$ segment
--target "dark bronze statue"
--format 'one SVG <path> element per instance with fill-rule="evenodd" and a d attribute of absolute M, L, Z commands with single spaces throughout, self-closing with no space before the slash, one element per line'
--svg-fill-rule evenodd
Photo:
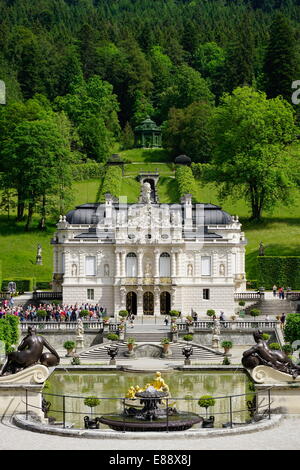
<path fill-rule="evenodd" d="M 48 343 L 44 337 L 36 334 L 36 327 L 33 325 L 28 327 L 28 333 L 26 337 L 24 337 L 19 346 L 17 351 L 9 353 L 0 373 L 1 376 L 18 372 L 39 362 L 48 367 L 58 365 L 60 360 L 59 356 L 53 347 Z M 50 352 L 43 353 L 43 348 L 46 347 Z"/>
<path fill-rule="evenodd" d="M 263 340 L 262 331 L 258 329 L 253 335 L 256 345 L 252 347 L 248 350 L 243 353 L 242 363 L 244 367 L 248 369 L 252 369 L 259 365 L 264 365 L 275 369 L 282 372 L 292 375 L 294 379 L 300 374 L 300 367 L 293 363 L 291 359 L 282 351 L 274 350 L 270 350 L 265 340 Z"/>

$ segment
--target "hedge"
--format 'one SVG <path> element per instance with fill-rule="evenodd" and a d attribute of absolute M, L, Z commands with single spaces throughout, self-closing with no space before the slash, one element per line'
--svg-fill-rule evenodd
<path fill-rule="evenodd" d="M 105 200 L 105 194 L 109 192 L 112 196 L 119 197 L 120 195 L 121 190 L 122 174 L 122 169 L 118 166 L 109 166 L 106 172 L 103 182 L 101 190 L 100 202 L 104 202 Z"/>
<path fill-rule="evenodd" d="M 4 316 L 4 317 L 0 319 L 0 341 L 3 341 L 5 345 L 5 351 L 6 353 L 10 352 L 12 345 L 17 345 L 20 336 L 19 329 L 19 317 L 10 314 Z"/>
<path fill-rule="evenodd" d="M 284 330 L 284 337 L 285 341 L 292 344 L 295 341 L 300 340 L 300 314 L 296 313 L 291 313 L 287 315 Z"/>
<path fill-rule="evenodd" d="M 300 289 L 300 256 L 258 256 L 257 261 L 258 274 L 257 276 L 259 284 L 267 289 L 271 289 L 274 284 L 280 287 L 291 287 L 292 290 Z"/>
<path fill-rule="evenodd" d="M 103 176 L 105 171 L 104 170 L 104 164 L 102 164 L 92 161 L 88 161 L 88 162 L 80 164 L 73 165 L 71 166 L 72 178 L 75 181 L 83 181 L 93 179 L 97 179 Z"/>
<path fill-rule="evenodd" d="M 8 280 L 6 279 L 2 281 L 2 289 L 0 290 L 4 291 L 8 288 L 8 283 L 12 281 L 16 283 L 16 288 L 17 292 L 24 292 L 33 291 L 35 288 L 36 284 L 36 280 L 34 277 L 26 278 L 22 278 L 18 277 L 20 278 L 12 278 Z"/>
<path fill-rule="evenodd" d="M 39 290 L 51 290 L 51 283 L 47 281 L 37 281 L 36 284 L 36 289 Z"/>
<path fill-rule="evenodd" d="M 2 262 L 0 259 L 0 286 L 2 286 Z"/>
<path fill-rule="evenodd" d="M 177 166 L 176 168 L 175 175 L 179 196 L 182 197 L 186 194 L 191 194 L 195 196 L 197 192 L 196 183 L 191 168 L 187 166 Z"/>

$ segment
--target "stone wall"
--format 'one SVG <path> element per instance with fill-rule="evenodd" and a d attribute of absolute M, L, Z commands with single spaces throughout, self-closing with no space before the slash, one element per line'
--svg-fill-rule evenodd
<path fill-rule="evenodd" d="M 66 341 L 72 341 L 76 342 L 76 332 L 58 331 L 38 331 L 37 334 L 41 334 L 58 352 L 64 350 L 63 345 Z M 103 343 L 103 334 L 100 333 L 96 331 L 94 332 L 84 332 L 84 348 L 88 348 L 95 345 Z M 21 338 L 27 335 L 27 332 L 23 332 Z"/>
<path fill-rule="evenodd" d="M 231 341 L 234 346 L 254 346 L 253 331 L 238 331 L 229 330 L 229 331 L 225 328 L 221 330 L 220 343 L 223 341 Z M 202 345 L 209 347 L 212 347 L 212 333 L 205 331 L 200 331 L 193 334 L 193 342 Z M 266 333 L 271 334 L 270 343 L 277 342 L 276 337 L 274 331 L 263 331 Z M 183 333 L 179 335 L 179 339 L 182 339 Z"/>

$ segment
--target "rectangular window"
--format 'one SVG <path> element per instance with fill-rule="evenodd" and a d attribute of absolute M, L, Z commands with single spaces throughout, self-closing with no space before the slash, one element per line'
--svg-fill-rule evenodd
<path fill-rule="evenodd" d="M 96 274 L 96 257 L 94 256 L 87 256 L 85 259 L 85 272 L 86 276 L 95 276 Z"/>
<path fill-rule="evenodd" d="M 205 300 L 209 300 L 210 298 L 210 289 L 203 289 L 203 299 Z"/>
<path fill-rule="evenodd" d="M 201 259 L 201 272 L 202 276 L 211 276 L 211 257 L 209 256 L 202 256 Z"/>
<path fill-rule="evenodd" d="M 87 299 L 90 300 L 94 300 L 94 289 L 87 289 Z"/>

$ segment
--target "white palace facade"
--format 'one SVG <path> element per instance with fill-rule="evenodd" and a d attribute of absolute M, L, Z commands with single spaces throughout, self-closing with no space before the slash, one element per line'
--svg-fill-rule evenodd
<path fill-rule="evenodd" d="M 139 316 L 146 315 L 163 316 L 171 310 L 179 310 L 185 315 L 191 314 L 192 310 L 204 315 L 208 309 L 214 309 L 218 314 L 221 310 L 229 316 L 234 313 L 234 293 L 245 291 L 246 286 L 245 269 L 245 248 L 246 242 L 238 217 L 232 216 L 216 205 L 208 204 L 193 204 L 192 195 L 186 194 L 178 204 L 158 204 L 152 194 L 150 184 L 143 182 L 140 200 L 135 204 L 127 204 L 124 198 L 116 199 L 107 193 L 105 203 L 86 204 L 79 206 L 60 219 L 57 225 L 57 230 L 52 241 L 54 260 L 53 289 L 63 293 L 63 302 L 67 304 L 84 303 L 99 304 L 111 315 L 117 315 L 120 310 L 126 309 Z"/>

